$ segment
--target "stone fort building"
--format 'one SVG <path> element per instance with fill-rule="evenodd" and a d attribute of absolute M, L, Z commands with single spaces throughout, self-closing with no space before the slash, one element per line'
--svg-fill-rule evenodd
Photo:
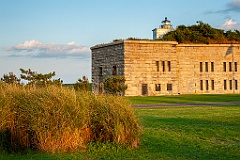
<path fill-rule="evenodd" d="M 240 62 L 240 44 L 179 44 L 174 41 L 159 41 L 155 40 L 161 38 L 166 33 L 173 30 L 171 23 L 166 16 L 159 28 L 155 28 L 153 31 L 153 38 L 155 41 L 145 40 L 122 40 L 106 44 L 102 44 L 91 47 L 92 53 L 92 88 L 93 92 L 98 93 L 104 92 L 104 80 L 114 75 L 120 75 L 125 77 L 128 88 L 125 92 L 125 96 L 156 95 L 195 94 L 221 94 L 240 93 L 239 85 L 240 79 L 240 70 L 239 66 Z"/>
<path fill-rule="evenodd" d="M 240 44 L 179 44 L 174 41 L 123 40 L 106 44 L 102 44 L 91 47 L 92 53 L 92 87 L 94 93 L 99 93 L 103 92 L 103 83 L 106 78 L 115 75 L 120 75 L 125 77 L 128 88 L 125 92 L 125 96 L 156 95 L 197 94 L 221 94 L 240 93 L 239 83 L 240 81 L 240 70 L 239 66 L 240 62 Z"/>

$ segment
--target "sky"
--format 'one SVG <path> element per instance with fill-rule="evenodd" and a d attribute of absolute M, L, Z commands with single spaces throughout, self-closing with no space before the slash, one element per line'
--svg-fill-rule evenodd
<path fill-rule="evenodd" d="M 191 25 L 196 24 L 196 21 L 201 21 L 210 25 L 215 28 L 226 30 L 240 30 L 240 0 L 170 0 L 166 1 L 158 0 L 0 0 L 0 77 L 11 72 L 20 77 L 20 68 L 27 69 L 45 74 L 55 71 L 56 75 L 54 79 L 62 79 L 65 84 L 70 83 L 74 83 L 83 76 L 87 76 L 91 82 L 91 52 L 90 47 L 98 44 L 111 42 L 115 39 L 126 39 L 130 37 L 148 39 L 152 39 L 152 30 L 161 26 L 161 21 L 168 17 L 174 28 L 180 25 Z"/>

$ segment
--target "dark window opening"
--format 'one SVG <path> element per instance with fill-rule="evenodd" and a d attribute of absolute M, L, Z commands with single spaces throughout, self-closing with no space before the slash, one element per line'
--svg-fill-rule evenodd
<path fill-rule="evenodd" d="M 229 87 L 231 91 L 232 89 L 232 80 L 229 81 Z"/>
<path fill-rule="evenodd" d="M 163 60 L 162 63 L 163 72 L 165 72 L 165 62 Z"/>
<path fill-rule="evenodd" d="M 213 91 L 215 88 L 214 84 L 214 80 L 211 80 L 211 87 Z"/>
<path fill-rule="evenodd" d="M 238 90 L 238 82 L 239 81 L 235 80 L 235 90 Z"/>
<path fill-rule="evenodd" d="M 223 71 L 226 72 L 226 62 L 223 62 Z"/>
<path fill-rule="evenodd" d="M 114 66 L 112 68 L 112 75 L 117 75 L 117 68 L 118 67 Z"/>
<path fill-rule="evenodd" d="M 101 67 L 99 67 L 98 71 L 98 75 L 101 76 L 103 75 L 103 68 Z"/>
<path fill-rule="evenodd" d="M 227 82 L 228 81 L 224 80 L 224 90 L 227 90 Z"/>
<path fill-rule="evenodd" d="M 208 72 L 208 62 L 205 62 L 205 72 Z"/>
<path fill-rule="evenodd" d="M 172 91 L 172 84 L 167 84 L 167 91 Z"/>
<path fill-rule="evenodd" d="M 214 72 L 214 62 L 211 62 L 211 72 Z"/>
<path fill-rule="evenodd" d="M 200 62 L 200 72 L 204 71 L 203 70 L 202 66 L 202 62 Z"/>
<path fill-rule="evenodd" d="M 156 61 L 157 71 L 158 73 L 159 71 L 159 61 Z"/>
<path fill-rule="evenodd" d="M 237 68 L 237 62 L 234 62 L 235 70 L 236 73 L 238 69 Z"/>
<path fill-rule="evenodd" d="M 161 84 L 156 84 L 155 87 L 156 92 L 157 91 L 161 91 Z"/>
<path fill-rule="evenodd" d="M 171 63 L 172 62 L 168 61 L 168 70 L 170 73 L 171 69 Z"/>
<path fill-rule="evenodd" d="M 200 90 L 203 90 L 203 80 L 200 80 Z"/>
<path fill-rule="evenodd" d="M 232 72 L 232 62 L 229 62 L 229 72 Z"/>
<path fill-rule="evenodd" d="M 209 90 L 209 87 L 208 80 L 206 80 L 206 90 Z"/>

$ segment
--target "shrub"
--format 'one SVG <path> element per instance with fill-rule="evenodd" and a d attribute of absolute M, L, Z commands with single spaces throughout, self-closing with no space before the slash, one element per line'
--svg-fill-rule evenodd
<path fill-rule="evenodd" d="M 124 76 L 113 76 L 111 77 L 110 77 L 106 79 L 105 80 L 104 84 L 104 88 L 106 92 L 107 93 L 115 95 L 124 95 L 125 90 L 127 89 L 127 85 L 125 85 L 125 82 L 126 80 Z"/>
<path fill-rule="evenodd" d="M 0 149 L 5 149 L 15 151 L 21 151 L 29 148 L 52 153 L 59 152 L 74 152 L 80 149 L 85 150 L 86 148 L 86 143 L 93 141 L 103 142 L 108 141 L 114 142 L 135 147 L 138 141 L 139 129 L 138 124 L 130 107 L 128 102 L 124 101 L 121 97 L 105 96 L 98 96 L 88 93 L 76 94 L 74 90 L 65 88 L 55 87 L 54 86 L 46 88 L 28 88 L 10 85 L 0 85 L 0 119 L 1 123 L 0 130 L 0 135 L 2 135 L 2 139 L 0 139 Z"/>
<path fill-rule="evenodd" d="M 124 145 L 128 145 L 132 147 L 136 147 L 138 143 L 139 139 L 138 140 L 139 134 L 139 128 L 138 123 L 134 115 L 132 108 L 130 107 L 130 103 L 126 102 L 122 97 L 110 96 L 104 96 L 100 95 L 102 96 L 95 96 L 91 98 L 91 102 L 89 111 L 90 117 L 90 127 L 92 131 L 92 140 L 99 142 L 104 142 L 108 141 L 118 143 L 120 143 Z"/>
<path fill-rule="evenodd" d="M 83 76 L 82 79 L 80 77 L 78 80 L 74 85 L 74 89 L 77 91 L 84 92 L 88 92 L 90 89 L 90 84 L 87 77 L 85 76 Z"/>

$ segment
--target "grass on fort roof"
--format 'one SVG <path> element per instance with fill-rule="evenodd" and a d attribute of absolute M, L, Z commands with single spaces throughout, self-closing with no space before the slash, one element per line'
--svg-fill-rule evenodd
<path fill-rule="evenodd" d="M 240 159 L 240 139 L 239 135 L 240 131 L 240 106 L 226 107 L 187 107 L 144 109 L 135 109 L 135 113 L 139 119 L 142 127 L 142 134 L 140 143 L 138 149 L 131 149 L 112 144 L 89 144 L 89 152 L 83 152 L 63 154 L 45 154 L 37 153 L 15 154 L 0 154 L 0 159 L 22 160 L 29 159 L 41 160 L 48 159 L 48 160 L 55 159 L 74 159 L 72 160 L 81 159 L 158 159 L 190 160 L 195 159 L 217 159 L 219 160 Z"/>
<path fill-rule="evenodd" d="M 165 96 L 142 96 L 124 97 L 127 98 L 133 104 L 152 104 L 171 103 L 188 103 L 207 102 L 240 102 L 240 94 L 193 94 L 191 95 L 183 95 Z"/>

